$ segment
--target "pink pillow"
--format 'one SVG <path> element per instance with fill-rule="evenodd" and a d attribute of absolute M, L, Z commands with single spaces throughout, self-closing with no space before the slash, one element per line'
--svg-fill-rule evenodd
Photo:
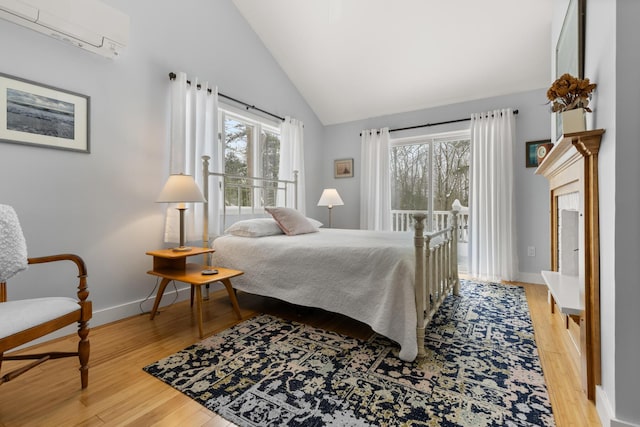
<path fill-rule="evenodd" d="M 319 231 L 306 217 L 295 209 L 280 207 L 278 208 L 265 208 L 266 211 L 271 214 L 274 219 L 285 234 L 290 236 L 294 235 L 311 233 Z"/>

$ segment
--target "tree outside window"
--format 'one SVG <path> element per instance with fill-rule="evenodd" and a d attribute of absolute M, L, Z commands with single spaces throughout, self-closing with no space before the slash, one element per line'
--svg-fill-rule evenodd
<path fill-rule="evenodd" d="M 228 179 L 228 186 L 225 191 L 225 205 L 230 206 L 255 207 L 274 206 L 276 197 L 275 191 L 276 183 L 268 183 L 265 190 L 232 187 L 236 184 L 250 188 L 253 184 L 251 177 L 259 177 L 273 179 L 278 179 L 279 161 L 280 137 L 278 130 L 272 126 L 222 110 L 221 119 L 223 126 L 224 154 L 224 168 L 225 174 L 243 178 Z M 263 184 L 256 182 L 256 186 Z"/>
<path fill-rule="evenodd" d="M 456 134 L 451 136 L 441 135 L 434 137 L 428 137 L 405 139 L 399 139 L 392 142 L 390 161 L 391 165 L 391 179 L 392 211 L 422 211 L 429 214 L 440 211 L 450 211 L 454 200 L 458 199 L 463 206 L 468 206 L 469 194 L 470 139 L 467 137 Z"/>

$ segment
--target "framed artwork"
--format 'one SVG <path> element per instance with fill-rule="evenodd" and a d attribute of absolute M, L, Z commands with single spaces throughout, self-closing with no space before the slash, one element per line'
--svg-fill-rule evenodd
<path fill-rule="evenodd" d="M 334 178 L 344 178 L 353 177 L 353 159 L 339 159 L 334 161 Z"/>
<path fill-rule="evenodd" d="M 544 155 L 546 155 L 546 153 L 550 148 L 548 147 L 552 146 L 551 140 L 539 140 L 535 141 L 530 141 L 526 142 L 526 167 L 538 167 L 538 149 L 545 150 Z"/>
<path fill-rule="evenodd" d="M 15 143 L 80 152 L 89 153 L 89 97 L 79 94 L 0 73 L 0 142 Z"/>
<path fill-rule="evenodd" d="M 567 73 L 579 78 L 584 78 L 584 58 L 585 20 L 586 0 L 570 0 L 556 46 L 556 79 Z M 561 118 L 560 113 L 555 113 L 556 119 L 556 140 L 562 135 Z"/>

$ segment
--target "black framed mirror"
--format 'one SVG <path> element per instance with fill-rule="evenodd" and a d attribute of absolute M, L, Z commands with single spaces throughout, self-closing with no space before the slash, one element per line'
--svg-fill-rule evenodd
<path fill-rule="evenodd" d="M 567 73 L 579 78 L 584 78 L 585 31 L 586 9 L 586 0 L 570 0 L 567 9 L 561 30 L 558 39 L 555 52 L 556 56 L 556 78 Z M 556 112 L 556 139 L 562 135 L 560 114 Z"/>

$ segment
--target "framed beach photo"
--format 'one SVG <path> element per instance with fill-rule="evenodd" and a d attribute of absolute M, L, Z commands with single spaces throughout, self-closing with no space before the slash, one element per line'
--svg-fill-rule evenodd
<path fill-rule="evenodd" d="M 0 73 L 0 142 L 15 143 L 80 152 L 89 153 L 89 97 L 79 94 Z"/>
<path fill-rule="evenodd" d="M 334 178 L 346 178 L 354 176 L 353 171 L 353 159 L 339 159 L 334 161 Z"/>

